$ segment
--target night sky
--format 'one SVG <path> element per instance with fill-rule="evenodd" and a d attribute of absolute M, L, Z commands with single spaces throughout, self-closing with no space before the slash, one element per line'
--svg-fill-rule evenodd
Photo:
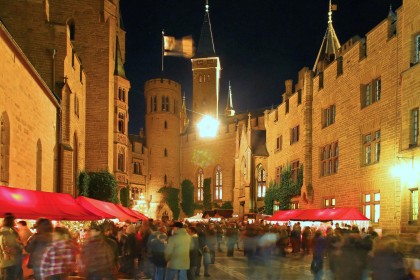
<path fill-rule="evenodd" d="M 274 106 L 281 103 L 281 96 L 284 91 L 284 81 L 292 78 L 296 84 L 298 70 L 306 66 L 312 69 L 327 27 L 328 0 L 209 0 L 211 22 L 216 53 L 220 58 L 222 69 L 221 86 L 220 91 L 222 108 L 225 108 L 229 79 L 232 85 L 233 105 L 236 112 Z M 130 117 L 129 132 L 136 135 L 140 127 L 144 127 L 145 102 L 144 97 L 144 82 L 150 79 L 162 77 L 171 79 L 180 83 L 187 99 L 187 108 L 191 108 L 192 84 L 191 60 L 175 57 L 165 57 L 164 72 L 161 71 L 161 32 L 163 28 L 166 35 L 180 38 L 184 36 L 192 35 L 197 47 L 205 12 L 205 0 L 121 0 L 120 4 L 124 27 L 126 31 L 126 59 L 125 68 L 127 77 L 131 83 L 129 110 Z M 355 35 L 362 37 L 370 30 L 387 17 L 391 3 L 394 11 L 401 6 L 402 0 L 332 0 L 339 8 L 333 14 L 333 25 L 341 45 Z"/>

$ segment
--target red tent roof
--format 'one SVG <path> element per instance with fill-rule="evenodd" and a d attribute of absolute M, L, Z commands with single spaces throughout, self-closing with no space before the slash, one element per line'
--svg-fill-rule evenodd
<path fill-rule="evenodd" d="M 364 221 L 370 220 L 367 218 L 355 208 L 326 208 L 324 209 L 310 209 L 288 210 L 278 211 L 274 213 L 272 217 L 266 220 L 273 221 L 287 221 L 291 220 L 300 221 L 336 221 L 345 220 L 349 221 L 353 220 Z"/>
<path fill-rule="evenodd" d="M 109 202 L 107 202 L 81 196 L 79 196 L 76 200 L 82 207 L 99 216 L 103 218 L 116 218 L 120 220 L 120 221 L 124 221 L 128 220 L 132 222 L 136 222 L 140 218 L 128 214 L 118 207 L 120 206 Z"/>
<path fill-rule="evenodd" d="M 301 214 L 303 210 L 280 210 L 276 212 L 271 216 L 271 217 L 266 220 L 271 221 L 279 221 L 286 222 L 290 220 L 293 220 Z"/>
<path fill-rule="evenodd" d="M 138 218 L 138 220 L 148 220 L 148 217 L 143 214 L 142 213 L 132 209 L 125 207 L 121 205 L 116 205 L 117 207 L 125 213 L 131 216 Z"/>
<path fill-rule="evenodd" d="M 42 217 L 54 220 L 97 220 L 101 218 L 100 216 L 96 215 L 77 204 L 73 197 L 68 194 L 47 192 L 28 190 L 3 186 L 0 186 L 0 214 L 2 217 L 5 213 L 10 212 L 18 218 L 27 219 L 37 219 Z"/>

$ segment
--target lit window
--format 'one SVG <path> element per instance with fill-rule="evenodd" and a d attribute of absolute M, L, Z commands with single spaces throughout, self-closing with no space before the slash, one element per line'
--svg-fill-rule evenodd
<path fill-rule="evenodd" d="M 370 193 L 365 193 L 363 196 L 363 205 L 364 215 L 368 218 L 374 223 L 378 223 L 380 218 L 380 194 L 381 193 L 377 192 L 372 194 Z"/>
<path fill-rule="evenodd" d="M 223 183 L 222 172 L 220 165 L 218 165 L 216 169 L 216 178 L 215 183 L 216 181 L 215 192 L 215 200 L 222 200 L 223 195 L 222 190 Z"/>
<path fill-rule="evenodd" d="M 414 64 L 418 63 L 419 62 L 420 52 L 420 35 L 417 35 L 415 39 L 414 56 Z"/>
<path fill-rule="evenodd" d="M 411 222 L 415 222 L 418 221 L 419 199 L 418 189 L 417 188 L 415 189 L 410 190 L 410 220 Z"/>
<path fill-rule="evenodd" d="M 411 110 L 411 120 L 410 139 L 410 149 L 411 147 L 415 147 L 418 145 L 419 127 L 419 108 L 414 108 L 416 109 Z"/>
<path fill-rule="evenodd" d="M 198 172 L 197 185 L 197 190 L 198 188 L 197 195 L 197 200 L 199 201 L 203 201 L 203 194 L 204 180 L 203 169 L 200 168 Z"/>
<path fill-rule="evenodd" d="M 259 198 L 260 199 L 265 197 L 266 189 L 266 172 L 262 165 L 260 163 L 257 168 L 257 198 Z"/>

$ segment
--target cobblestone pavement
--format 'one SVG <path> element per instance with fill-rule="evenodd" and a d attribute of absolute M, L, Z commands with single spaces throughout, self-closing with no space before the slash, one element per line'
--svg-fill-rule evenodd
<path fill-rule="evenodd" d="M 215 264 L 211 265 L 209 271 L 211 277 L 205 277 L 202 275 L 196 279 L 237 280 L 263 280 L 294 279 L 298 280 L 303 279 L 312 279 L 313 277 L 310 271 L 310 265 L 312 257 L 311 255 L 304 256 L 300 254 L 289 254 L 285 257 L 274 257 L 272 260 L 266 261 L 257 265 L 248 266 L 247 260 L 242 251 L 235 251 L 234 257 L 227 257 L 225 253 L 216 253 L 216 260 Z"/>

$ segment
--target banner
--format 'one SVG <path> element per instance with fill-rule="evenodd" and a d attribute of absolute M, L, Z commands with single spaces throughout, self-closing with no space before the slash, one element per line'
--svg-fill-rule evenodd
<path fill-rule="evenodd" d="M 169 36 L 163 36 L 164 56 L 177 56 L 181 57 L 190 58 L 194 56 L 194 51 L 195 53 L 193 38 L 190 36 L 183 37 L 182 39 L 176 39 L 175 37 Z"/>

